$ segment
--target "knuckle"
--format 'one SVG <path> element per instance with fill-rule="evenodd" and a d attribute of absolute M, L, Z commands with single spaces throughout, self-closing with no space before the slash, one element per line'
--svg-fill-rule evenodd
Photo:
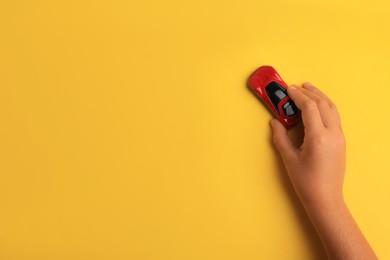
<path fill-rule="evenodd" d="M 303 107 L 307 110 L 313 110 L 317 108 L 317 105 L 315 101 L 311 100 L 308 100 L 304 102 Z"/>
<path fill-rule="evenodd" d="M 321 134 L 322 135 L 318 135 L 316 139 L 315 144 L 319 146 L 322 146 L 328 143 L 328 139 L 325 135 Z"/>
<path fill-rule="evenodd" d="M 342 147 L 345 147 L 346 145 L 346 141 L 344 136 L 342 132 L 337 132 L 335 137 L 334 138 L 334 142 L 338 145 Z"/>
<path fill-rule="evenodd" d="M 281 137 L 278 135 L 274 135 L 273 137 L 273 141 L 276 146 L 279 146 L 281 142 Z"/>
<path fill-rule="evenodd" d="M 312 145 L 318 149 L 320 149 L 328 147 L 338 147 L 338 149 L 344 149 L 346 146 L 346 141 L 342 132 L 340 131 L 335 131 L 331 132 L 323 132 L 315 136 Z"/>
<path fill-rule="evenodd" d="M 333 102 L 329 102 L 329 104 L 330 108 L 331 108 L 337 111 L 337 107 Z"/>
<path fill-rule="evenodd" d="M 319 101 L 317 102 L 318 106 L 324 107 L 328 107 L 329 105 L 327 101 L 323 99 L 319 99 L 321 100 L 317 100 Z"/>

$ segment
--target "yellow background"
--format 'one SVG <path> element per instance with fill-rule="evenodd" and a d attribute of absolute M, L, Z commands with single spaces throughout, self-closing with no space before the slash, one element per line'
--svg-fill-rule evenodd
<path fill-rule="evenodd" d="M 34 1 L 1 0 L 0 5 L 0 258 L 5 259 L 323 259 L 324 252 L 286 177 L 278 156 L 271 143 L 270 114 L 244 85 L 249 74 L 260 65 L 273 65 L 288 84 L 311 81 L 331 97 L 339 107 L 348 144 L 348 162 L 345 189 L 346 200 L 358 223 L 381 259 L 390 259 L 390 209 L 389 123 L 390 67 L 390 5 L 388 1 L 370 0 L 283 1 L 245 0 L 238 1 L 176 0 Z"/>

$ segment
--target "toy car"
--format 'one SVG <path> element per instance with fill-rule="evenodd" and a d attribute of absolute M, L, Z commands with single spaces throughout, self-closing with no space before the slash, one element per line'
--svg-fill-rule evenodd
<path fill-rule="evenodd" d="M 287 85 L 281 78 L 274 68 L 270 66 L 262 66 L 252 73 L 248 80 L 248 85 L 253 92 L 262 100 L 273 113 L 276 117 L 286 128 L 290 128 L 296 124 L 301 120 L 300 110 L 296 107 L 295 103 L 291 100 L 287 94 Z"/>

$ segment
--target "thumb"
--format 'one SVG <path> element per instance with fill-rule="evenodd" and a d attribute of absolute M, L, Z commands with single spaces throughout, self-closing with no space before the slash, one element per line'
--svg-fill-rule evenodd
<path fill-rule="evenodd" d="M 289 137 L 288 137 L 286 128 L 279 121 L 275 119 L 271 119 L 271 124 L 273 131 L 273 140 L 275 145 L 277 149 L 281 155 L 284 161 L 286 161 L 286 159 L 290 158 L 296 154 L 297 149 L 292 143 Z"/>

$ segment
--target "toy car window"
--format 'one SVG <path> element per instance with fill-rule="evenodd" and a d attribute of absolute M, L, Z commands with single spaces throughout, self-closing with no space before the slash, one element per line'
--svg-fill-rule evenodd
<path fill-rule="evenodd" d="M 278 90 L 275 92 L 275 94 L 281 101 L 285 96 L 286 98 L 286 94 L 284 93 L 282 92 L 284 91 Z"/>
<path fill-rule="evenodd" d="M 294 116 L 296 113 L 297 109 L 294 103 L 289 101 L 287 102 L 283 105 L 283 109 L 286 116 L 289 117 Z"/>
<path fill-rule="evenodd" d="M 273 81 L 274 82 L 269 83 L 265 88 L 267 95 L 270 99 L 273 105 L 280 115 L 280 111 L 278 109 L 278 105 L 281 100 L 286 97 L 286 91 L 282 86 L 277 83 Z"/>

